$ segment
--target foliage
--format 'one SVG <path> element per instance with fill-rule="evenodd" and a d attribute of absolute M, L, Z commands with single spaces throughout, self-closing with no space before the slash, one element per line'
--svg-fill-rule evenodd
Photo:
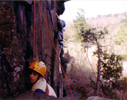
<path fill-rule="evenodd" d="M 120 28 L 114 36 L 114 42 L 118 45 L 119 45 L 123 42 L 124 42 L 127 37 L 127 31 L 124 27 L 120 27 Z"/>
<path fill-rule="evenodd" d="M 100 50 L 101 66 L 101 79 L 99 80 L 100 84 L 100 88 L 99 93 L 101 90 L 104 94 L 105 95 L 110 97 L 111 98 L 116 98 L 117 95 L 116 94 L 114 91 L 114 89 L 118 89 L 119 86 L 120 88 L 120 83 L 122 84 L 124 83 L 119 82 L 122 74 L 122 62 L 121 64 L 122 59 L 127 55 L 123 55 L 122 57 L 119 55 L 115 55 L 114 53 L 110 54 L 107 53 L 107 51 L 103 51 L 100 48 L 94 53 L 98 55 L 98 53 L 97 51 Z M 75 28 L 74 26 L 75 32 L 75 37 L 81 42 L 87 44 L 87 45 L 92 43 L 92 45 L 95 44 L 97 45 L 97 41 L 99 45 L 101 48 L 101 45 L 99 43 L 101 43 L 100 40 L 103 39 L 105 34 L 108 34 L 108 30 L 106 29 L 109 27 L 104 27 L 103 29 L 103 24 L 101 28 L 100 27 L 94 28 L 90 28 L 87 25 L 84 15 L 84 11 L 80 9 L 79 13 L 78 11 L 78 16 L 76 16 L 76 20 L 74 20 L 75 24 Z M 120 27 L 120 28 L 114 36 L 114 40 L 116 44 L 121 44 L 126 39 L 127 33 L 125 32 L 127 32 L 125 27 Z M 90 82 L 89 87 L 92 87 L 95 91 L 96 87 L 96 82 L 91 79 L 91 84 Z M 113 15 L 107 15 L 107 17 L 111 17 Z M 102 16 L 97 16 L 100 17 Z M 112 30 L 114 27 L 113 25 L 113 27 Z M 111 35 L 110 37 L 112 37 Z M 117 15 L 116 16 L 117 18 Z M 99 60 L 99 57 L 98 58 Z"/>
<path fill-rule="evenodd" d="M 100 49 L 101 64 L 100 68 L 101 66 L 101 78 L 100 82 L 102 83 L 100 86 L 104 94 L 111 97 L 111 98 L 115 98 L 116 96 L 117 95 L 113 92 L 113 88 L 114 89 L 118 88 L 118 84 L 117 83 L 120 78 L 121 75 L 122 77 L 122 65 L 121 60 L 122 62 L 122 57 L 119 55 L 115 55 L 114 53 L 110 54 L 106 54 L 108 53 L 106 51 L 102 51 L 101 47 Z M 98 55 L 98 54 L 97 50 L 95 53 L 94 51 L 94 55 Z"/>
<path fill-rule="evenodd" d="M 105 95 L 110 97 L 111 98 L 117 98 L 117 97 L 116 93 L 113 92 L 111 87 L 107 85 L 100 84 L 100 87 L 99 96 L 103 96 L 104 93 Z M 95 90 L 96 90 L 96 82 L 90 78 L 90 84 L 87 85 Z"/>
<path fill-rule="evenodd" d="M 83 9 L 79 9 L 77 13 L 76 19 L 74 20 L 74 24 L 75 36 L 74 36 L 76 40 L 76 41 L 81 42 L 96 42 L 94 41 L 101 38 L 105 38 L 103 36 L 108 33 L 108 31 L 106 27 L 102 28 L 103 27 L 96 29 L 98 28 L 90 28 L 87 23 L 84 16 L 85 14 L 84 10 Z"/>
<path fill-rule="evenodd" d="M 110 54 L 107 54 L 106 51 L 102 51 L 102 49 L 100 49 L 101 53 L 100 51 L 101 57 L 101 73 L 102 71 L 101 75 L 103 80 L 112 82 L 119 79 L 122 74 L 122 62 L 121 64 L 122 57 L 119 55 L 115 55 L 114 53 Z M 97 51 L 93 53 L 96 55 L 97 53 Z"/>
<path fill-rule="evenodd" d="M 124 14 L 125 18 L 121 20 L 121 24 L 122 22 L 123 24 L 114 36 L 114 41 L 117 45 L 121 45 L 121 43 L 123 43 L 127 38 L 127 28 L 126 30 L 127 24 L 127 14 L 126 13 Z"/>
<path fill-rule="evenodd" d="M 91 87 L 95 90 L 96 88 L 96 82 L 90 78 L 90 84 L 87 85 Z"/>
<path fill-rule="evenodd" d="M 127 25 L 127 13 L 124 13 L 125 18 L 121 20 L 122 24 L 123 22 L 126 27 Z"/>
<path fill-rule="evenodd" d="M 127 55 L 125 54 L 124 54 L 120 56 L 123 58 L 121 59 L 126 60 L 127 59 Z"/>
<path fill-rule="evenodd" d="M 111 17 L 112 15 L 113 14 L 108 14 L 107 17 Z"/>
<path fill-rule="evenodd" d="M 117 98 L 117 94 L 113 91 L 112 87 L 110 87 L 110 86 L 106 84 L 106 85 L 101 84 L 100 87 L 102 90 L 103 94 L 109 97 L 109 98 L 116 99 Z"/>
<path fill-rule="evenodd" d="M 74 21 L 75 25 L 74 23 L 75 36 L 74 36 L 76 40 L 80 42 L 82 39 L 81 35 L 84 34 L 85 34 L 86 31 L 89 27 L 87 23 L 86 22 L 84 15 L 85 13 L 83 9 L 79 9 L 77 13 L 76 19 Z"/>
<path fill-rule="evenodd" d="M 118 83 L 121 85 L 118 87 L 119 89 L 124 91 L 125 93 L 127 90 L 127 77 L 123 77 Z"/>
<path fill-rule="evenodd" d="M 83 42 L 91 42 L 95 43 L 96 40 L 103 39 L 105 34 L 108 34 L 108 30 L 105 28 L 99 30 L 96 28 L 92 28 L 88 30 L 87 30 L 85 34 L 82 34 Z"/>

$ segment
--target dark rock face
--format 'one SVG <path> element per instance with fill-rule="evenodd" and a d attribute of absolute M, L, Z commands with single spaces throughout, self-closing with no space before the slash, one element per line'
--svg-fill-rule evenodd
<path fill-rule="evenodd" d="M 8 96 L 13 96 L 17 93 L 21 93 L 27 90 L 27 75 L 28 77 L 27 69 L 29 65 L 33 60 L 33 3 L 29 3 L 25 1 L 12 1 L 14 0 L 6 2 L 2 1 L 0 3 L 0 77 L 0 84 L 1 88 L 0 93 L 1 97 L 4 98 Z M 59 64 L 55 54 L 53 46 L 51 42 L 50 37 L 46 28 L 46 26 L 42 17 L 42 15 L 38 5 L 36 1 L 35 7 L 36 5 L 35 20 L 35 35 L 36 33 L 35 40 L 35 52 L 36 56 L 35 59 L 38 60 L 38 59 L 44 61 L 47 67 L 47 72 L 45 77 L 48 83 L 53 87 L 57 94 L 58 81 L 59 75 Z M 51 37 L 55 44 L 57 52 L 59 51 L 58 39 L 54 37 L 57 35 L 58 29 L 58 20 L 56 16 L 56 9 L 55 0 L 50 1 L 44 0 L 39 2 L 41 3 L 40 4 L 51 35 Z"/>
<path fill-rule="evenodd" d="M 0 58 L 1 62 L 0 66 L 1 82 L 0 80 L 1 92 L 1 96 L 12 95 L 18 90 L 20 91 L 20 90 L 24 89 L 24 86 L 22 84 L 24 83 L 23 74 L 23 68 L 24 60 L 23 55 L 26 54 L 22 51 L 25 50 L 25 45 L 24 47 L 20 45 L 21 41 L 21 39 L 18 39 L 18 37 L 16 31 L 16 26 L 15 13 L 14 11 L 12 2 L 0 2 L 0 20 L 1 18 L 0 25 Z"/>
<path fill-rule="evenodd" d="M 45 94 L 34 92 L 30 91 L 26 91 L 28 92 L 25 92 L 21 94 L 19 94 L 19 95 L 12 98 L 12 97 L 5 98 L 5 100 L 42 100 L 43 97 L 43 100 L 55 100 L 55 98 L 53 97 L 48 96 Z"/>
<path fill-rule="evenodd" d="M 17 96 L 12 98 L 12 97 L 5 98 L 5 100 L 77 100 L 75 97 L 75 99 L 71 97 L 66 97 L 56 98 L 51 96 L 47 96 L 46 94 L 39 93 L 30 91 L 26 91 L 28 92 L 25 92 Z"/>
<path fill-rule="evenodd" d="M 65 9 L 65 7 L 64 2 L 66 1 L 57 1 L 57 13 L 58 15 L 62 15 Z"/>

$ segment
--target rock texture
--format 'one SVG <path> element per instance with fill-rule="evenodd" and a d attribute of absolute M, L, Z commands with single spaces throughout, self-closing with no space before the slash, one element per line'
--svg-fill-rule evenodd
<path fill-rule="evenodd" d="M 45 95 L 45 94 L 33 92 L 32 91 L 29 91 L 25 92 L 17 96 L 12 98 L 12 97 L 5 98 L 5 100 L 78 100 L 75 98 L 69 97 L 65 97 L 57 98 Z"/>
<path fill-rule="evenodd" d="M 113 99 L 108 99 L 100 97 L 94 96 L 89 97 L 87 100 L 111 100 Z"/>
<path fill-rule="evenodd" d="M 8 96 L 13 96 L 17 93 L 21 93 L 27 90 L 28 85 L 27 82 L 27 75 L 28 77 L 27 69 L 29 65 L 33 60 L 33 4 L 32 2 L 30 3 L 24 0 L 22 1 L 12 0 L 8 0 L 10 1 L 0 1 L 0 77 L 0 83 L 1 89 L 0 94 L 2 98 L 4 98 Z M 36 1 L 35 6 L 36 6 L 35 15 L 35 35 L 36 33 L 35 40 L 35 59 L 38 60 L 38 59 L 44 61 L 47 67 L 47 72 L 45 77 L 48 83 L 53 87 L 57 94 L 57 92 L 59 75 L 59 65 L 57 57 L 56 59 L 56 55 L 54 52 L 53 46 L 50 39 L 46 26 L 42 17 L 42 15 L 38 5 Z M 56 16 L 56 7 L 55 0 L 42 0 L 44 1 L 40 1 L 41 8 L 42 10 L 49 29 L 50 31 L 51 37 L 54 41 L 57 52 L 59 51 L 59 46 L 57 36 L 58 30 L 58 20 Z M 63 13 L 64 9 L 62 8 L 59 12 Z M 64 5 L 64 2 L 62 2 L 62 5 Z M 60 8 L 58 4 L 58 9 Z"/>

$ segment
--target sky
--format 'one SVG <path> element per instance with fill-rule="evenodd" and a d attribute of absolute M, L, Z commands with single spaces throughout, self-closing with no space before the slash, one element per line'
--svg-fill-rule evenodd
<path fill-rule="evenodd" d="M 85 18 L 95 17 L 99 15 L 117 14 L 118 13 L 127 12 L 127 0 L 71 0 L 66 2 L 65 3 L 65 9 L 64 13 L 60 16 L 61 19 L 66 20 L 71 20 L 75 19 L 75 17 L 79 8 L 80 8 L 84 9 L 85 13 Z"/>

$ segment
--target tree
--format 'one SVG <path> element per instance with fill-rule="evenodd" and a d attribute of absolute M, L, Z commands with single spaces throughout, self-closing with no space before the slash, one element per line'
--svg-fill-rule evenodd
<path fill-rule="evenodd" d="M 122 77 L 122 64 L 121 60 L 122 62 L 122 57 L 119 55 L 115 55 L 114 53 L 110 54 L 106 54 L 108 53 L 106 51 L 102 51 L 101 47 L 100 49 L 100 59 L 101 63 L 100 68 L 100 75 L 101 79 L 99 80 L 101 84 L 101 86 L 100 86 L 104 94 L 111 97 L 111 98 L 116 97 L 116 94 L 111 90 L 118 88 L 119 86 L 118 87 L 118 82 L 120 78 L 121 75 Z M 98 57 L 98 49 L 95 53 L 94 51 L 94 55 L 97 55 Z"/>
<path fill-rule="evenodd" d="M 74 21 L 75 37 L 76 41 L 81 42 L 82 41 L 82 37 L 81 37 L 83 33 L 84 35 L 87 29 L 88 31 L 88 27 L 89 29 L 87 22 L 86 24 L 85 16 L 84 18 L 85 13 L 83 9 L 79 9 L 77 13 L 76 19 Z"/>
<path fill-rule="evenodd" d="M 99 42 L 102 38 L 103 39 L 105 34 L 108 34 L 108 30 L 104 27 L 105 28 L 97 28 L 99 29 L 95 28 L 92 28 L 86 31 L 85 34 L 82 34 L 82 39 L 83 37 L 82 42 L 86 43 L 84 44 L 88 43 L 86 44 L 92 43 L 94 46 L 94 43 L 97 47 L 98 56 L 98 60 L 97 71 L 98 69 L 97 74 L 97 79 L 96 88 L 95 95 L 98 95 L 99 90 L 99 86 L 98 82 L 100 79 L 100 67 L 101 63 L 100 54 L 100 50 L 101 46 Z"/>
<path fill-rule="evenodd" d="M 99 95 L 99 86 L 100 76 L 101 62 L 101 46 L 99 42 L 100 39 L 103 39 L 105 34 L 108 34 L 108 32 L 106 28 L 102 29 L 104 30 L 99 29 L 101 30 L 97 30 L 96 28 L 91 29 L 87 30 L 85 34 L 82 34 L 83 40 L 83 42 L 87 43 L 85 42 L 96 44 L 97 46 L 97 52 L 98 58 L 97 73 L 97 79 L 96 86 L 95 95 Z"/>
<path fill-rule="evenodd" d="M 107 54 L 107 52 L 106 51 L 102 51 L 102 47 L 104 47 L 100 45 L 100 40 L 103 39 L 105 34 L 108 34 L 108 30 L 104 27 L 105 28 L 89 28 L 86 26 L 87 24 L 85 20 L 85 19 L 84 15 L 83 10 L 80 9 L 80 12 L 78 12 L 78 15 L 75 21 L 74 21 L 77 27 L 76 27 L 78 31 L 77 35 L 79 36 L 81 42 L 87 44 L 91 43 L 92 45 L 96 45 L 97 47 L 97 49 L 95 53 L 93 54 L 96 54 L 98 58 L 97 67 L 98 71 L 97 69 L 97 79 L 95 91 L 95 95 L 99 95 L 100 91 L 100 87 L 101 89 L 105 95 L 111 95 L 109 96 L 114 97 L 116 96 L 114 92 L 111 91 L 113 90 L 111 89 L 116 88 L 114 84 L 116 83 L 122 74 L 122 66 L 120 61 L 123 59 L 118 55 L 112 54 Z"/>
<path fill-rule="evenodd" d="M 104 37 L 102 36 L 107 33 L 108 33 L 107 29 L 106 28 L 97 30 L 96 28 L 92 28 L 90 29 L 87 24 L 84 16 L 84 11 L 83 9 L 79 9 L 79 12 L 77 13 L 78 15 L 76 18 L 76 20 L 74 20 L 76 28 L 75 26 L 75 30 L 77 30 L 76 32 L 76 36 L 77 40 L 79 40 L 81 42 L 86 44 L 87 41 L 87 45 L 89 43 L 96 44 L 98 49 L 98 68 L 97 66 L 98 70 L 98 74 L 97 81 L 99 81 L 100 79 L 100 50 L 99 52 L 100 45 L 98 40 Z M 98 82 L 97 82 L 97 86 L 96 95 L 98 95 L 99 87 Z"/>
<path fill-rule="evenodd" d="M 110 82 L 114 82 L 119 79 L 122 74 L 122 61 L 121 63 L 122 57 L 119 55 L 115 55 L 114 53 L 110 54 L 107 54 L 106 51 L 102 51 L 102 49 L 100 49 L 101 64 L 101 78 L 106 81 Z M 93 53 L 95 54 L 96 56 L 98 52 L 97 51 Z"/>

